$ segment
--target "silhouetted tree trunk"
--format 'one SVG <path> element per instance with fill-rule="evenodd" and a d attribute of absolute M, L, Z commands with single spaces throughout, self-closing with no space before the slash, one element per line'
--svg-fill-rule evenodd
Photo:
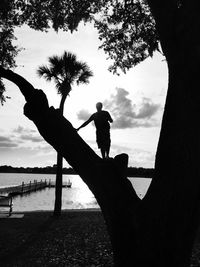
<path fill-rule="evenodd" d="M 62 203 L 62 189 L 63 181 L 62 176 L 63 162 L 63 158 L 61 154 L 59 153 L 57 153 L 57 161 L 56 176 L 55 193 L 55 197 L 54 212 L 54 216 L 59 216 L 61 215 Z"/>
<path fill-rule="evenodd" d="M 62 193 L 63 179 L 63 175 L 62 171 L 63 167 L 63 158 L 61 154 L 59 153 L 57 153 L 57 161 L 56 176 L 55 193 L 55 199 L 54 212 L 54 216 L 59 216 L 61 215 L 62 203 Z M 64 111 L 64 105 L 67 95 L 63 95 L 61 99 L 60 106 L 59 108 L 61 116 L 63 115 Z"/>
<path fill-rule="evenodd" d="M 151 252 L 155 257 L 154 261 L 157 262 L 157 266 L 189 266 L 191 253 L 195 232 L 199 222 L 200 190 L 200 171 L 199 166 L 200 138 L 199 117 L 200 113 L 199 75 L 198 64 L 200 57 L 199 42 L 196 37 L 199 35 L 200 23 L 200 18 L 198 12 L 200 5 L 199 1 L 164 1 L 148 0 L 155 18 L 162 48 L 167 60 L 169 72 L 168 90 L 155 164 L 155 175 L 147 195 L 143 202 L 144 207 L 149 210 L 145 216 L 148 221 L 149 234 L 145 233 L 148 238 Z"/>

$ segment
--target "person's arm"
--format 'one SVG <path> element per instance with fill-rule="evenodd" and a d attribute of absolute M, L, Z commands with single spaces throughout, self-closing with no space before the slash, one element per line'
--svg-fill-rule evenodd
<path fill-rule="evenodd" d="M 109 112 L 108 113 L 108 120 L 111 124 L 113 121 L 113 120 Z"/>
<path fill-rule="evenodd" d="M 76 129 L 78 131 L 82 128 L 86 126 L 93 120 L 93 116 L 91 116 L 88 120 L 84 122 L 81 126 Z"/>

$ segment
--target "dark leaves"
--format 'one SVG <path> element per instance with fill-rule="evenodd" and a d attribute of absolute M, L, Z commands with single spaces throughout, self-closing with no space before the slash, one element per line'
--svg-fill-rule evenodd
<path fill-rule="evenodd" d="M 154 51 L 158 48 L 158 38 L 155 27 L 155 23 L 147 6 L 144 1 L 112 1 L 112 5 L 110 8 L 104 9 L 101 15 L 101 19 L 96 19 L 95 26 L 98 30 L 99 34 L 99 38 L 102 42 L 101 48 L 106 52 L 113 61 L 113 65 L 108 69 L 116 74 L 120 68 L 124 73 L 133 66 L 138 64 L 149 56 L 152 56 Z"/>
<path fill-rule="evenodd" d="M 0 6 L 0 13 L 1 17 L 0 22 L 1 29 L 12 31 L 14 26 L 19 26 L 25 24 L 36 30 L 45 31 L 52 27 L 56 32 L 60 29 L 72 32 L 77 29 L 80 22 L 94 21 L 94 25 L 97 29 L 99 33 L 99 38 L 102 43 L 100 48 L 104 50 L 113 63 L 109 70 L 116 74 L 120 70 L 125 72 L 148 57 L 153 55 L 153 52 L 158 49 L 158 45 L 159 39 L 155 27 L 155 23 L 145 0 L 127 0 L 125 1 L 113 0 L 26 0 L 10 1 L 2 0 Z M 15 62 L 15 57 L 19 51 L 12 43 L 14 36 L 7 32 L 7 38 L 1 41 L 1 51 L 3 46 L 3 55 L 2 59 L 10 68 Z M 65 68 L 66 78 L 69 79 L 73 75 Z M 82 75 L 78 82 L 85 82 L 86 75 Z M 58 71 L 59 65 L 54 64 Z M 68 66 L 72 63 L 68 59 Z"/>
<path fill-rule="evenodd" d="M 54 80 L 58 93 L 62 95 L 68 95 L 71 90 L 72 85 L 76 82 L 77 84 L 84 83 L 88 83 L 91 76 L 93 76 L 93 73 L 85 62 L 78 61 L 76 55 L 70 52 L 64 51 L 63 55 L 59 56 L 55 55 L 56 56 L 49 57 L 48 62 L 49 60 L 49 66 L 45 66 L 45 65 L 40 66 L 37 72 L 40 77 L 42 76 L 48 81 Z"/>

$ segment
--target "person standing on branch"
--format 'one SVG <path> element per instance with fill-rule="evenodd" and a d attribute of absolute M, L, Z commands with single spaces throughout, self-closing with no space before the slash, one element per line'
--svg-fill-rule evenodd
<path fill-rule="evenodd" d="M 113 121 L 108 111 L 102 110 L 103 106 L 104 105 L 100 102 L 99 101 L 96 105 L 97 112 L 91 115 L 91 117 L 81 125 L 81 126 L 77 128 L 77 131 L 82 128 L 86 126 L 91 122 L 94 121 L 94 122 L 96 129 L 96 140 L 98 147 L 99 148 L 100 148 L 102 156 L 103 159 L 108 158 L 109 158 L 110 147 L 111 143 L 110 134 L 110 123 L 114 122 Z"/>

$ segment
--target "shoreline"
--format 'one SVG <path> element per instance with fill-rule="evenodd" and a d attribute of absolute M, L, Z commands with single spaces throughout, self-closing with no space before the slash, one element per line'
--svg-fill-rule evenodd
<path fill-rule="evenodd" d="M 89 208 L 87 209 L 65 209 L 61 210 L 61 213 L 71 213 L 76 212 L 74 213 L 81 212 L 101 212 L 101 209 L 99 208 Z M 41 210 L 25 211 L 17 211 L 15 212 L 16 211 L 12 212 L 17 214 L 20 213 L 20 214 L 23 213 L 51 213 L 53 212 L 53 208 L 52 210 Z"/>

